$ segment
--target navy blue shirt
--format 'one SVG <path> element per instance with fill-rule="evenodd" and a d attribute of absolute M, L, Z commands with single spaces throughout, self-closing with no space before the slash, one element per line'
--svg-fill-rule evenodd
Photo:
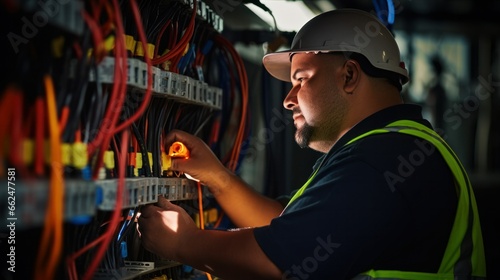
<path fill-rule="evenodd" d="M 350 145 L 344 145 L 350 140 L 373 129 L 382 128 L 392 122 L 403 119 L 416 121 L 427 126 L 432 127 L 421 115 L 421 107 L 414 105 L 405 104 L 391 107 L 380 111 L 362 121 L 346 133 L 332 148 L 329 152 L 321 157 L 315 167 L 322 163 L 316 175 L 302 195 L 286 207 L 281 216 L 273 219 L 269 226 L 255 228 L 254 233 L 256 240 L 265 253 L 284 273 L 283 279 L 348 279 L 371 269 L 428 272 L 437 272 L 453 225 L 457 203 L 457 196 L 452 174 L 438 150 L 424 140 L 400 133 L 388 133 L 372 135 L 361 139 Z"/>

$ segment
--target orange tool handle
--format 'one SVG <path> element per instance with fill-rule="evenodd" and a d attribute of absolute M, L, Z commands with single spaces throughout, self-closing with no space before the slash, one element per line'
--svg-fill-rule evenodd
<path fill-rule="evenodd" d="M 190 155 L 189 151 L 185 145 L 181 142 L 175 142 L 170 146 L 169 151 L 169 156 L 175 158 L 183 158 L 188 159 Z"/>

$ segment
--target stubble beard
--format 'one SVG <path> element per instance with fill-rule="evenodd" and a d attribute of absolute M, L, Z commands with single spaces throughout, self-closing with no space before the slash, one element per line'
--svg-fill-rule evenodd
<path fill-rule="evenodd" d="M 309 146 L 310 140 L 312 136 L 314 131 L 314 127 L 306 123 L 304 123 L 304 124 L 301 128 L 297 128 L 295 135 L 295 139 L 298 145 L 302 148 L 306 148 Z"/>

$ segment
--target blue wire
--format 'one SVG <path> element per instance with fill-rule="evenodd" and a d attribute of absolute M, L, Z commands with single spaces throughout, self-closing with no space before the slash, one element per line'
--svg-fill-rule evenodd
<path fill-rule="evenodd" d="M 131 221 L 132 220 L 127 220 L 129 221 L 125 221 L 122 226 L 117 237 L 117 240 L 120 240 L 121 236 L 126 228 L 127 228 Z M 129 217 L 133 217 L 134 215 L 134 210 L 132 209 L 130 209 L 128 215 Z"/>
<path fill-rule="evenodd" d="M 382 19 L 380 4 L 379 6 L 378 0 L 373 0 L 372 3 L 373 1 L 374 8 L 378 18 L 384 22 L 383 17 Z"/>
<path fill-rule="evenodd" d="M 392 0 L 386 0 L 388 1 L 380 0 L 373 0 L 373 3 L 377 16 L 386 27 L 392 32 L 392 26 L 394 23 L 395 19 L 395 15 L 394 4 Z"/>
<path fill-rule="evenodd" d="M 395 20 L 395 14 L 394 5 L 392 0 L 387 0 L 388 14 L 387 21 L 388 25 L 393 25 Z"/>

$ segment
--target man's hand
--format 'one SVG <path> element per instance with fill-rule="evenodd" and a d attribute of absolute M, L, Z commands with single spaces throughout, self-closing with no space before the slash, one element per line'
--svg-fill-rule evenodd
<path fill-rule="evenodd" d="M 165 138 L 165 147 L 169 148 L 171 144 L 177 141 L 182 142 L 187 147 L 190 152 L 190 156 L 189 159 L 173 158 L 171 168 L 172 170 L 186 173 L 199 180 L 202 184 L 207 185 L 212 192 L 216 193 L 219 189 L 221 187 L 227 186 L 232 178 L 231 173 L 219 160 L 211 150 L 200 138 L 185 132 L 178 130 L 172 130 Z"/>
<path fill-rule="evenodd" d="M 243 229 L 238 231 L 202 230 L 197 228 L 190 216 L 180 207 L 171 203 L 161 196 L 157 206 L 151 205 L 144 207 L 138 219 L 138 231 L 145 249 L 159 256 L 183 263 L 226 279 L 250 280 L 257 279 L 281 279 L 281 272 L 267 257 L 254 238 L 253 229 Z"/>
<path fill-rule="evenodd" d="M 138 230 L 143 246 L 149 251 L 163 257 L 170 259 L 178 259 L 179 246 L 186 243 L 182 240 L 187 240 L 191 234 L 199 230 L 190 216 L 180 207 L 171 203 L 162 196 L 159 195 L 158 206 L 150 205 L 144 207 L 141 211 L 140 217 L 138 219 Z"/>
<path fill-rule="evenodd" d="M 249 186 L 240 178 L 234 174 L 222 164 L 207 145 L 199 138 L 183 131 L 173 130 L 165 137 L 165 144 L 167 148 L 173 143 L 177 141 L 181 142 L 190 150 L 190 155 L 188 159 L 180 158 L 172 158 L 171 168 L 172 170 L 184 172 L 197 179 L 203 184 L 207 186 L 209 190 L 214 196 L 224 212 L 237 227 L 252 227 L 268 225 L 272 219 L 279 216 L 284 207 L 278 202 L 262 195 Z"/>

